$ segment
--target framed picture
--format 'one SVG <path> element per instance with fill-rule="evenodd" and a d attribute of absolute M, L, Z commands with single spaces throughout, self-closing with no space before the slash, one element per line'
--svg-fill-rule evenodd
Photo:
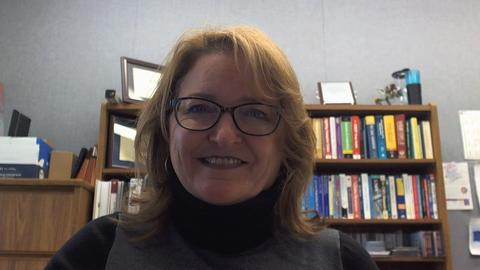
<path fill-rule="evenodd" d="M 152 97 L 156 89 L 158 83 L 161 78 L 163 66 L 139 60 L 129 58 L 122 56 L 121 59 L 122 92 L 123 101 L 130 103 L 138 103 L 143 102 Z"/>
<path fill-rule="evenodd" d="M 353 88 L 351 82 L 318 82 L 318 96 L 320 100 L 321 104 L 356 104 L 355 93 L 354 95 Z"/>
<path fill-rule="evenodd" d="M 134 144 L 136 133 L 136 118 L 119 115 L 110 115 L 108 135 L 109 137 L 108 142 L 107 167 L 126 168 L 133 168 L 135 164 L 135 153 Z"/>

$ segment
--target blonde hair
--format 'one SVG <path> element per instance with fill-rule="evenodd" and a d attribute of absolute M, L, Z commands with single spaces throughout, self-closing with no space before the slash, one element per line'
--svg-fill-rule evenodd
<path fill-rule="evenodd" d="M 284 131 L 282 144 L 285 158 L 282 162 L 282 189 L 274 209 L 276 218 L 275 223 L 276 228 L 285 228 L 297 236 L 306 236 L 314 234 L 322 227 L 320 222 L 306 218 L 301 209 L 301 202 L 307 186 L 311 180 L 314 166 L 315 137 L 307 114 L 304 107 L 297 78 L 286 56 L 270 38 L 256 28 L 245 26 L 239 26 L 216 29 L 209 29 L 189 32 L 181 37 L 167 59 L 161 80 L 154 95 L 147 103 L 138 120 L 135 144 L 137 161 L 145 165 L 151 187 L 138 215 L 128 215 L 124 225 L 130 227 L 142 224 L 152 224 L 150 235 L 162 229 L 169 218 L 169 208 L 171 201 L 171 193 L 167 184 L 169 149 L 169 132 L 168 127 L 171 101 L 177 93 L 177 85 L 201 56 L 214 53 L 228 53 L 232 54 L 238 67 L 244 66 L 250 73 L 255 86 L 264 98 L 275 100 L 280 104 Z"/>

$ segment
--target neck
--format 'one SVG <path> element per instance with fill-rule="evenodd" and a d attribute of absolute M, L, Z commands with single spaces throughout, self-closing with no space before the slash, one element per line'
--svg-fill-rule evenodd
<path fill-rule="evenodd" d="M 269 189 L 262 192 L 255 197 L 243 202 L 231 205 L 224 205 L 220 206 L 207 203 L 195 197 L 186 190 L 176 177 L 173 177 L 171 184 L 173 197 L 172 210 L 173 223 L 176 228 L 183 237 L 193 245 L 220 253 L 232 253 L 241 252 L 259 246 L 272 236 L 274 216 L 274 206 L 279 196 L 278 185 L 274 185 Z"/>

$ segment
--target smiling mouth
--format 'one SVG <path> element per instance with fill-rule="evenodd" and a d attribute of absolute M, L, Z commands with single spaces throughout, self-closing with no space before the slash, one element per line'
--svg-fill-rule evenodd
<path fill-rule="evenodd" d="M 199 158 L 200 162 L 205 165 L 212 168 L 221 169 L 227 169 L 236 168 L 248 163 L 244 161 L 234 157 L 221 157 L 215 156 L 213 157 L 209 157 Z"/>

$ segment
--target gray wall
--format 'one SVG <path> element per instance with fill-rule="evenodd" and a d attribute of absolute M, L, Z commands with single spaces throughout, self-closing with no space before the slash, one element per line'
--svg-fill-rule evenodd
<path fill-rule="evenodd" d="M 404 67 L 415 67 L 421 70 L 424 103 L 436 103 L 439 107 L 443 160 L 448 161 L 461 161 L 463 157 L 457 110 L 462 109 L 480 109 L 480 1 L 472 0 L 382 1 L 319 1 L 254 0 L 232 1 L 184 1 L 132 0 L 128 1 L 0 0 L 0 81 L 4 82 L 6 93 L 6 108 L 5 123 L 7 127 L 13 107 L 32 117 L 31 134 L 49 139 L 59 149 L 77 152 L 83 146 L 89 146 L 97 142 L 99 110 L 104 90 L 108 88 L 121 89 L 119 57 L 123 55 L 160 64 L 181 33 L 193 27 L 223 24 L 247 24 L 257 26 L 266 32 L 285 50 L 298 74 L 306 103 L 315 103 L 316 81 L 350 80 L 358 94 L 358 103 L 371 104 L 377 95 L 377 90 L 389 83 L 391 72 Z M 480 258 L 471 257 L 468 252 L 467 227 L 469 216 L 480 216 L 476 198 L 474 211 L 450 211 L 450 225 L 455 269 L 479 269 Z"/>

